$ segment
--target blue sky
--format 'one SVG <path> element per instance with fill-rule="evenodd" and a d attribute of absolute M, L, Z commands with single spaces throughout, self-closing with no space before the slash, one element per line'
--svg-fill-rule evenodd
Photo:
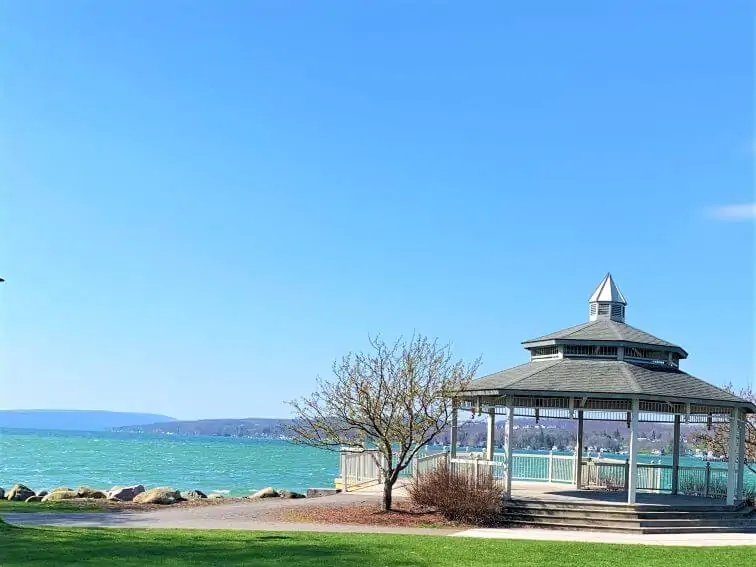
<path fill-rule="evenodd" d="M 455 353 L 465 358 L 483 357 L 482 374 L 526 361 L 520 341 L 587 320 L 587 299 L 607 270 L 612 272 L 629 301 L 627 322 L 683 346 L 692 354 L 682 368 L 712 382 L 745 385 L 754 381 L 754 210 L 753 14 L 750 2 L 350 2 L 115 0 L 111 2 L 0 1 L 2 88 L 0 92 L 0 275 L 8 281 L 0 288 L 2 408 L 70 408 L 160 412 L 183 418 L 287 415 L 283 401 L 312 391 L 316 375 L 327 375 L 336 356 L 365 346 L 370 332 L 389 338 L 416 331 L 453 342 Z"/>

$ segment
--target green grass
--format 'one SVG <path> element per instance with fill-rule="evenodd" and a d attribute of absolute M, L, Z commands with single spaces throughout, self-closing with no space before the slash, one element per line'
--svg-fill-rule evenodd
<path fill-rule="evenodd" d="M 610 567 L 621 566 L 697 567 L 744 566 L 752 563 L 756 553 L 754 547 L 690 548 L 496 540 L 427 536 L 406 536 L 361 534 L 279 533 L 227 531 L 109 529 L 18 528 L 0 524 L 0 564 L 4 567 L 22 566 L 26 567 L 72 565 L 134 567 L 148 565 L 167 567 L 210 565 L 225 566 L 336 566 L 448 566 L 487 565 L 527 567 L 544 566 L 564 567 L 573 566 Z"/>
<path fill-rule="evenodd" d="M 14 501 L 0 500 L 0 514 L 5 513 L 44 513 L 67 512 L 96 512 L 106 510 L 106 503 L 95 501 L 67 501 L 41 502 L 34 502 L 30 503 Z"/>

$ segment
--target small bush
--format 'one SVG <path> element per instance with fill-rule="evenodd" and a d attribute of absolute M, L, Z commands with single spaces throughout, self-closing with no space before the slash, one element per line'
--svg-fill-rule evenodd
<path fill-rule="evenodd" d="M 438 512 L 446 519 L 451 521 L 483 526 L 495 525 L 499 521 L 503 503 L 504 493 L 490 474 L 479 475 L 477 479 L 470 475 L 452 472 L 446 467 L 441 467 L 414 477 L 406 488 L 414 505 L 432 508 Z"/>
<path fill-rule="evenodd" d="M 745 488 L 744 493 L 744 498 L 747 505 L 752 507 L 756 506 L 756 486 L 752 486 L 754 487 L 749 487 Z"/>

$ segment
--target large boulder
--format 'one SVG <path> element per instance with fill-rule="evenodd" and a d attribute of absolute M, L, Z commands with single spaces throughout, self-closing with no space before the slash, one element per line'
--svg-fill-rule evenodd
<path fill-rule="evenodd" d="M 278 492 L 272 487 L 267 487 L 262 489 L 249 496 L 250 499 L 254 499 L 275 497 L 279 496 Z"/>
<path fill-rule="evenodd" d="M 188 491 L 182 491 L 180 494 L 182 499 L 190 501 L 195 500 L 203 499 L 208 498 L 206 494 L 199 490 L 192 490 Z"/>
<path fill-rule="evenodd" d="M 174 489 L 169 487 L 159 487 L 139 494 L 134 498 L 133 502 L 145 504 L 164 504 L 166 505 L 173 504 L 182 500 L 180 493 Z"/>
<path fill-rule="evenodd" d="M 305 495 L 293 491 L 287 490 L 281 490 L 279 493 L 279 497 L 288 499 L 292 499 L 305 498 Z"/>
<path fill-rule="evenodd" d="M 85 486 L 81 486 L 76 491 L 79 498 L 92 499 L 104 499 L 108 496 L 105 492 Z"/>
<path fill-rule="evenodd" d="M 52 502 L 65 500 L 69 500 L 79 498 L 77 491 L 69 490 L 56 490 L 43 497 L 42 502 Z"/>
<path fill-rule="evenodd" d="M 44 490 L 41 491 L 36 494 L 41 498 L 47 495 L 48 493 L 48 491 Z"/>
<path fill-rule="evenodd" d="M 208 498 L 211 499 L 223 499 L 224 497 L 224 495 L 219 493 L 211 493 Z"/>
<path fill-rule="evenodd" d="M 40 502 L 43 500 L 44 496 L 38 495 L 34 495 L 36 496 L 31 496 L 26 499 L 25 502 L 29 503 Z"/>
<path fill-rule="evenodd" d="M 16 484 L 10 490 L 7 494 L 7 499 L 11 501 L 24 501 L 28 498 L 35 495 L 35 492 L 26 486 L 22 484 Z"/>
<path fill-rule="evenodd" d="M 142 485 L 138 485 L 134 486 L 124 487 L 117 486 L 112 488 L 107 495 L 108 499 L 125 502 L 132 502 L 137 495 L 145 492 L 145 487 Z"/>

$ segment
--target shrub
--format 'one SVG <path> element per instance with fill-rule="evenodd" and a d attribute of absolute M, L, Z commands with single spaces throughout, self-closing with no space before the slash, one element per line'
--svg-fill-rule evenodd
<path fill-rule="evenodd" d="M 503 489 L 497 486 L 495 479 L 490 474 L 478 475 L 477 479 L 471 475 L 452 472 L 446 467 L 439 467 L 433 470 L 414 477 L 406 488 L 414 505 L 432 508 L 441 514 L 446 520 L 484 526 L 495 525 L 500 519 L 504 494 Z"/>
<path fill-rule="evenodd" d="M 756 506 L 756 486 L 751 487 L 746 487 L 744 491 L 744 498 L 747 505 L 752 507 Z"/>

